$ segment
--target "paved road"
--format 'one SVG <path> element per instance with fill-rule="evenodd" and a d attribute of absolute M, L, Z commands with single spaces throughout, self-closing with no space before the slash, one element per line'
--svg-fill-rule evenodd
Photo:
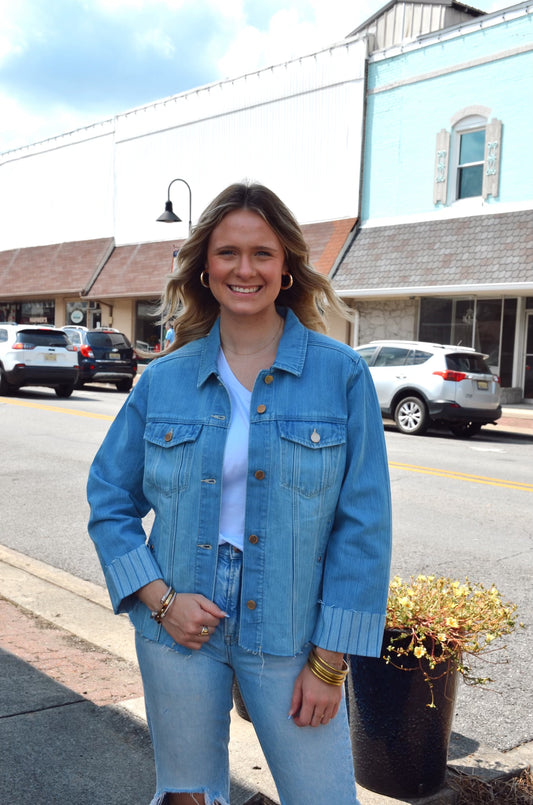
<path fill-rule="evenodd" d="M 456 440 L 445 433 L 432 433 L 425 437 L 406 437 L 387 427 L 386 434 L 391 470 L 394 510 L 394 545 L 393 572 L 406 576 L 426 571 L 498 584 L 505 597 L 519 603 L 521 620 L 533 625 L 532 566 L 533 441 L 490 428 L 471 441 Z M 3 493 L 0 503 L 0 543 L 101 586 L 102 575 L 86 533 L 87 507 L 83 493 L 88 465 L 125 395 L 100 389 L 79 391 L 68 401 L 58 401 L 52 393 L 30 390 L 16 398 L 0 399 L 0 426 L 5 459 L 0 470 Z M 454 729 L 472 739 L 505 750 L 533 739 L 533 691 L 530 681 L 530 655 L 527 631 L 510 637 L 508 654 L 496 654 L 488 672 L 495 678 L 494 691 L 461 687 Z"/>

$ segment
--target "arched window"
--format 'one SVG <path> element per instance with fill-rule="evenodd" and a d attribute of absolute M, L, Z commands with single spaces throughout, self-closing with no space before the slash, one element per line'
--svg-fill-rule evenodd
<path fill-rule="evenodd" d="M 460 111 L 453 119 L 451 131 L 444 129 L 438 133 L 435 163 L 434 190 L 433 199 L 435 204 L 452 204 L 458 200 L 478 197 L 486 199 L 490 196 L 497 198 L 499 190 L 499 179 L 502 125 L 501 121 L 494 119 L 488 122 L 489 110 L 482 107 L 471 107 Z"/>

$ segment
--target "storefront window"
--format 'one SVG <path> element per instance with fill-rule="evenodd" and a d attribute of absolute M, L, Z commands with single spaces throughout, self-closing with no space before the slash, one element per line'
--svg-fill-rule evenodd
<path fill-rule="evenodd" d="M 23 324 L 45 324 L 54 325 L 55 321 L 55 304 L 54 300 L 45 300 L 43 301 L 28 301 L 17 304 L 17 315 L 16 322 Z"/>
<path fill-rule="evenodd" d="M 136 308 L 134 345 L 136 349 L 145 352 L 152 352 L 156 353 L 161 350 L 162 336 L 162 325 L 157 312 L 159 301 L 157 298 L 152 300 L 144 300 L 136 302 Z M 141 359 L 141 361 L 148 362 L 149 358 Z"/>
<path fill-rule="evenodd" d="M 516 299 L 458 299 L 424 298 L 420 304 L 419 339 L 432 342 L 472 347 L 488 356 L 487 361 L 493 372 L 500 375 L 502 386 L 509 388 L 512 384 L 513 358 L 517 308 Z"/>
<path fill-rule="evenodd" d="M 503 317 L 500 360 L 499 374 L 501 381 L 501 386 L 508 388 L 512 386 L 513 361 L 517 310 L 517 299 L 503 299 Z"/>
<path fill-rule="evenodd" d="M 452 319 L 451 344 L 460 346 L 473 347 L 473 333 L 475 310 L 475 301 L 471 299 L 463 300 L 453 300 L 453 306 L 454 310 Z"/>
<path fill-rule="evenodd" d="M 17 322 L 17 308 L 19 307 L 16 303 L 2 302 L 0 300 L 0 322 Z"/>
<path fill-rule="evenodd" d="M 101 310 L 98 302 L 92 301 L 88 302 L 86 301 L 76 300 L 75 302 L 66 302 L 66 324 L 87 327 L 91 330 L 101 326 Z"/>
<path fill-rule="evenodd" d="M 489 299 L 487 300 L 478 300 L 476 307 L 476 318 L 475 341 L 473 346 L 481 352 L 488 355 L 487 362 L 489 366 L 498 369 L 499 365 L 502 309 L 502 299 Z"/>
<path fill-rule="evenodd" d="M 419 340 L 434 343 L 450 343 L 451 337 L 452 303 L 452 299 L 440 298 L 422 298 L 420 305 Z"/>

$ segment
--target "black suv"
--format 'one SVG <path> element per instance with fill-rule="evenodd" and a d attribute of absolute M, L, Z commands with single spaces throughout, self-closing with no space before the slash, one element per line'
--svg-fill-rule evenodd
<path fill-rule="evenodd" d="M 80 388 L 86 383 L 100 382 L 114 384 L 119 391 L 127 392 L 131 389 L 137 370 L 137 357 L 127 337 L 122 333 L 116 330 L 107 328 L 99 328 L 92 330 L 83 327 L 65 326 L 63 329 L 67 334 L 71 342 L 77 347 L 79 367 L 79 375 L 76 387 Z"/>

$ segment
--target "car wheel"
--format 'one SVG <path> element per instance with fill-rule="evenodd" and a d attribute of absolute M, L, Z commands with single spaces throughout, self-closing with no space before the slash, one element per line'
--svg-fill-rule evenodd
<path fill-rule="evenodd" d="M 399 430 L 403 433 L 410 435 L 421 435 L 426 431 L 429 423 L 429 419 L 427 409 L 425 404 L 421 398 L 414 396 L 409 396 L 400 400 L 395 409 L 394 414 L 394 419 Z"/>
<path fill-rule="evenodd" d="M 123 392 L 127 392 L 131 390 L 133 382 L 131 378 L 119 381 L 115 383 L 117 390 Z"/>
<path fill-rule="evenodd" d="M 455 423 L 449 426 L 451 431 L 455 437 L 460 438 L 470 438 L 478 434 L 481 430 L 483 424 L 477 423 L 468 422 L 466 423 Z"/>
<path fill-rule="evenodd" d="M 67 398 L 71 396 L 73 392 L 74 388 L 74 384 L 63 384 L 55 388 L 56 395 L 60 398 Z"/>
<path fill-rule="evenodd" d="M 11 387 L 5 378 L 4 372 L 0 369 L 0 395 L 5 396 L 9 395 L 11 392 Z"/>

